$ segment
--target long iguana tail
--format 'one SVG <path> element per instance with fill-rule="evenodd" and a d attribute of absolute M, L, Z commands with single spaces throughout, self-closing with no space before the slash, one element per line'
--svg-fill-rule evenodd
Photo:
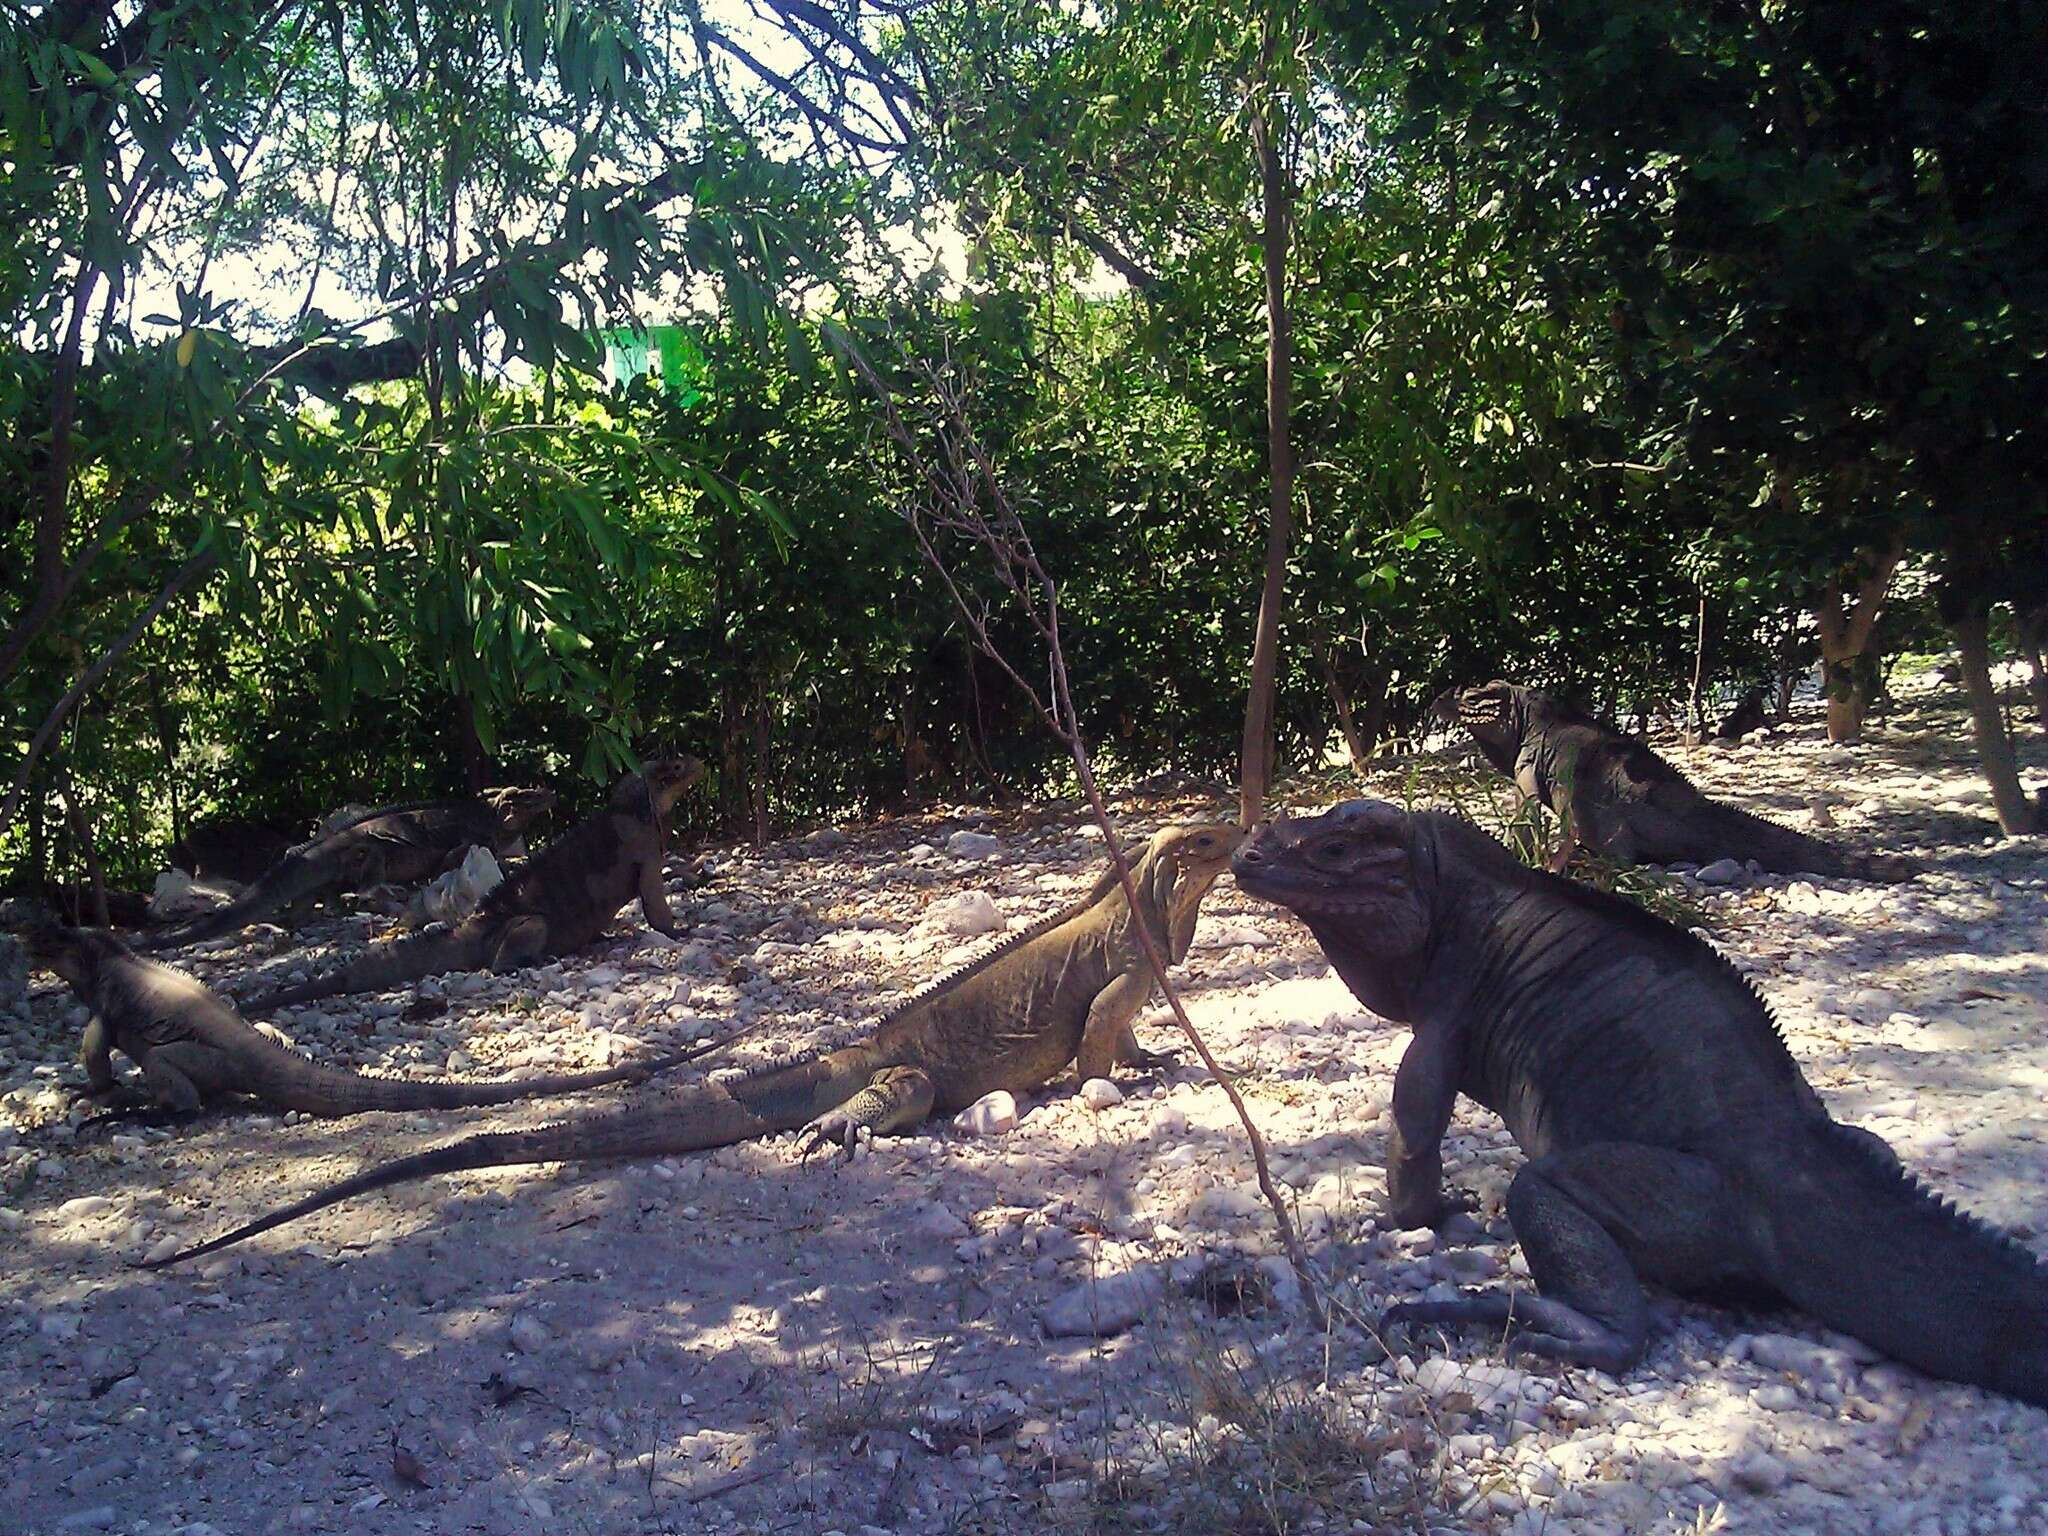
<path fill-rule="evenodd" d="M 319 894 L 334 884 L 334 874 L 302 855 L 293 853 L 278 862 L 229 905 L 149 937 L 138 949 L 153 952 L 234 933 L 259 921 L 275 911 Z"/>
<path fill-rule="evenodd" d="M 1784 874 L 1809 874 L 1827 878 L 1849 878 L 1891 883 L 1909 880 L 1922 871 L 1916 862 L 1903 856 L 1864 854 L 1841 847 L 1719 801 L 1704 799 L 1710 834 L 1706 861 L 1722 857 L 1753 859 L 1766 870 Z"/>
<path fill-rule="evenodd" d="M 1905 1171 L 1875 1137 L 1827 1122 L 1813 1128 L 1811 1144 L 1759 1171 L 1752 1192 L 1764 1214 L 1775 1259 L 1767 1277 L 1787 1298 L 1822 1321 L 1934 1376 L 1979 1385 L 2035 1404 L 2048 1405 L 2048 1267 L 2015 1239 L 1945 1203 Z"/>
<path fill-rule="evenodd" d="M 279 1047 L 279 1055 L 290 1059 L 268 1064 L 260 1076 L 246 1085 L 251 1094 L 269 1104 L 327 1118 L 366 1112 L 392 1112 L 498 1105 L 531 1098 L 556 1096 L 615 1083 L 639 1081 L 680 1063 L 685 1057 L 648 1059 L 580 1073 L 550 1074 L 506 1080 L 478 1082 L 447 1079 L 421 1080 L 366 1075 L 307 1061 Z"/>
<path fill-rule="evenodd" d="M 528 1130 L 484 1133 L 374 1167 L 208 1241 L 141 1267 L 156 1268 L 200 1257 L 362 1194 L 437 1174 L 490 1167 L 561 1161 L 591 1161 L 670 1156 L 718 1147 L 801 1127 L 830 1105 L 800 1092 L 777 1093 L 758 1111 L 721 1088 L 707 1085 L 698 1092 L 671 1097 L 665 1103 L 569 1119 Z"/>
<path fill-rule="evenodd" d="M 251 1016 L 266 1014 L 274 1009 L 343 994 L 385 990 L 441 972 L 477 969 L 488 960 L 484 941 L 458 930 L 415 936 L 361 955 L 339 967 L 299 983 L 277 988 L 237 1003 L 238 1011 Z"/>

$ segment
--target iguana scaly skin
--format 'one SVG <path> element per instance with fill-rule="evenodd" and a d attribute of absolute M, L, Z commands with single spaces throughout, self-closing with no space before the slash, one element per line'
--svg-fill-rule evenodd
<path fill-rule="evenodd" d="M 1892 881 L 1907 879 L 1918 871 L 1912 860 L 1852 853 L 1705 796 L 1676 769 L 1641 742 L 1619 734 L 1545 692 L 1498 681 L 1463 690 L 1455 703 L 1458 717 L 1494 768 L 1513 779 L 1520 793 L 1551 808 L 1564 827 L 1564 842 L 1551 867 L 1561 871 L 1580 842 L 1621 864 L 1686 862 L 1703 865 L 1725 857 L 1752 861 L 1773 872 Z"/>
<path fill-rule="evenodd" d="M 334 892 L 388 882 L 412 883 L 436 876 L 471 845 L 483 844 L 500 853 L 535 819 L 555 803 L 553 790 L 504 787 L 487 791 L 477 800 L 426 802 L 380 808 L 289 851 L 229 906 L 151 936 L 144 948 L 155 951 L 234 933 L 282 909 Z"/>
<path fill-rule="evenodd" d="M 308 1061 L 254 1028 L 205 985 L 181 971 L 137 956 L 107 932 L 48 926 L 26 935 L 30 958 L 64 978 L 91 1013 L 79 1054 L 95 1094 L 111 1093 L 117 1086 L 110 1053 L 117 1049 L 137 1065 L 151 1100 L 175 1117 L 194 1115 L 206 1104 L 231 1095 L 247 1095 L 277 1108 L 330 1117 L 369 1111 L 405 1111 L 499 1104 L 644 1078 L 681 1060 L 649 1061 L 583 1073 L 541 1076 L 506 1082 L 435 1081 L 373 1077 Z"/>
<path fill-rule="evenodd" d="M 1698 1297 L 1778 1298 L 1927 1372 L 2048 1404 L 2048 1271 L 2017 1241 L 1953 1209 L 1911 1178 L 1880 1137 L 1836 1122 L 1799 1071 L 1760 995 L 1708 945 L 1619 898 L 1523 866 L 1497 843 L 1463 821 L 1358 799 L 1313 819 L 1265 826 L 1238 854 L 1233 867 L 1243 889 L 1295 911 L 1348 986 L 1368 1008 L 1415 1031 L 1396 1075 L 1387 1189 L 1394 1219 L 1406 1228 L 1436 1224 L 1459 1205 L 1442 1190 L 1441 1142 L 1460 1092 L 1497 1112 L 1529 1159 L 1508 1190 L 1507 1209 L 1537 1293 L 1487 1292 L 1391 1309 L 1386 1321 L 1512 1325 L 1530 1350 L 1618 1372 L 1639 1361 L 1649 1332 L 1643 1280 Z"/>
<path fill-rule="evenodd" d="M 702 764 L 692 757 L 651 761 L 641 774 L 625 775 L 614 788 L 605 808 L 536 855 L 523 869 L 491 890 L 475 912 L 453 929 L 405 940 L 358 958 L 326 974 L 253 997 L 243 1004 L 244 1012 L 257 1013 L 339 994 L 389 989 L 440 972 L 488 969 L 502 972 L 544 962 L 590 945 L 635 896 L 651 928 L 673 937 L 678 931 L 667 906 L 663 861 L 666 848 L 666 817 L 681 795 L 703 774 Z"/>
<path fill-rule="evenodd" d="M 706 1149 L 802 1128 L 807 1146 L 852 1142 L 862 1130 L 878 1134 L 910 1128 L 934 1112 L 955 1113 L 993 1090 L 1026 1091 L 1047 1083 L 1073 1061 L 1082 1079 L 1108 1075 L 1115 1063 L 1156 1061 L 1139 1050 L 1131 1025 L 1155 982 L 1113 869 L 1078 904 L 1019 933 L 896 1007 L 860 1043 L 727 1084 L 695 1084 L 644 1094 L 626 1109 L 522 1131 L 485 1133 L 371 1169 L 163 1262 L 172 1263 L 205 1254 L 362 1193 L 441 1172 L 539 1162 L 659 1157 Z M 1176 826 L 1156 834 L 1132 869 L 1138 912 L 1163 958 L 1181 959 L 1191 943 L 1202 899 L 1243 837 L 1234 825 Z"/>

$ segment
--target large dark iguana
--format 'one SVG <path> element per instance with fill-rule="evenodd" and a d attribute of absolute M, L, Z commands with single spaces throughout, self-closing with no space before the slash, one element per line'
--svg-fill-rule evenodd
<path fill-rule="evenodd" d="M 892 1009 L 861 1042 L 726 1084 L 678 1085 L 640 1093 L 628 1108 L 521 1131 L 484 1133 L 368 1170 L 163 1262 L 203 1255 L 354 1196 L 437 1173 L 527 1163 L 669 1156 L 802 1128 L 807 1146 L 852 1142 L 862 1130 L 878 1134 L 910 1128 L 934 1112 L 954 1113 L 994 1090 L 1025 1091 L 1044 1085 L 1073 1061 L 1082 1079 L 1109 1075 L 1115 1063 L 1155 1061 L 1139 1049 L 1131 1025 L 1155 984 L 1120 883 L 1112 869 L 1082 901 L 1016 935 Z M 1202 899 L 1244 836 L 1233 824 L 1170 827 L 1154 836 L 1132 870 L 1138 913 L 1163 958 L 1180 960 L 1191 943 Z"/>
<path fill-rule="evenodd" d="M 336 891 L 389 882 L 413 883 L 437 875 L 470 845 L 483 844 L 500 853 L 556 800 L 553 790 L 534 788 L 487 789 L 478 799 L 414 803 L 377 809 L 286 853 L 229 906 L 152 935 L 143 948 L 156 951 L 237 932 L 278 910 Z"/>
<path fill-rule="evenodd" d="M 149 1097 L 173 1118 L 194 1115 L 209 1101 L 244 1094 L 274 1107 L 320 1116 L 493 1105 L 644 1078 L 681 1060 L 645 1061 L 606 1069 L 499 1082 L 378 1078 L 306 1060 L 246 1022 L 218 995 L 186 973 L 135 955 L 110 933 L 50 925 L 29 930 L 24 939 L 32 961 L 60 975 L 91 1012 L 79 1053 L 95 1095 L 111 1094 L 117 1086 L 110 1052 L 118 1050 L 138 1066 Z"/>
<path fill-rule="evenodd" d="M 1456 699 L 1456 714 L 1494 768 L 1513 779 L 1522 796 L 1540 801 L 1560 817 L 1565 839 L 1552 867 L 1560 872 L 1580 842 L 1621 864 L 1687 862 L 1703 865 L 1724 858 L 1751 860 L 1772 871 L 1879 880 L 1906 880 L 1918 871 L 1909 859 L 1853 853 L 1705 796 L 1677 770 L 1643 743 L 1618 733 L 1545 692 L 1497 681 L 1462 690 Z"/>
<path fill-rule="evenodd" d="M 651 928 L 673 937 L 678 931 L 667 906 L 665 882 L 666 817 L 682 794 L 702 776 L 703 765 L 692 756 L 649 761 L 641 773 L 622 776 L 603 810 L 580 823 L 488 893 L 477 910 L 455 928 L 399 941 L 310 980 L 257 995 L 243 1003 L 244 1012 L 257 1013 L 339 994 L 389 989 L 440 972 L 488 968 L 500 972 L 544 962 L 591 944 L 636 896 Z"/>
<path fill-rule="evenodd" d="M 1624 900 L 1523 866 L 1482 831 L 1453 818 L 1357 799 L 1310 820 L 1274 822 L 1254 835 L 1232 863 L 1242 889 L 1295 911 L 1347 985 L 1371 1010 L 1415 1031 L 1396 1075 L 1387 1187 L 1394 1220 L 1406 1228 L 1437 1224 L 1459 1205 L 1442 1190 L 1441 1142 L 1460 1092 L 1497 1112 L 1529 1158 L 1508 1189 L 1507 1209 L 1537 1293 L 1484 1292 L 1390 1309 L 1387 1321 L 1512 1325 L 1530 1350 L 1618 1372 L 1639 1361 L 1649 1332 L 1643 1280 L 1703 1298 L 1776 1297 L 1927 1372 L 2048 1404 L 2048 1270 L 2015 1240 L 1953 1209 L 1915 1181 L 1877 1135 L 1837 1123 L 1799 1071 L 1760 995 L 1712 948 Z"/>

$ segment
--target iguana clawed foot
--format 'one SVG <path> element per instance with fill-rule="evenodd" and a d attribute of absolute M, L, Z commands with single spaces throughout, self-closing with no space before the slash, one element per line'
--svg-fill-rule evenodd
<path fill-rule="evenodd" d="M 1509 1346 L 1542 1356 L 1619 1374 L 1633 1367 L 1643 1355 L 1643 1342 L 1565 1305 L 1535 1293 L 1502 1289 L 1467 1291 L 1455 1300 L 1405 1302 L 1388 1308 L 1379 1319 L 1382 1337 L 1397 1328 L 1420 1325 L 1464 1326 L 1483 1325 L 1506 1331 Z"/>
<path fill-rule="evenodd" d="M 805 1126 L 799 1134 L 798 1149 L 800 1158 L 807 1162 L 814 1153 L 833 1146 L 840 1147 L 843 1160 L 852 1161 L 863 1130 L 867 1129 L 858 1119 L 841 1108 L 819 1117 Z"/>
<path fill-rule="evenodd" d="M 77 1124 L 73 1135 L 82 1137 L 88 1133 L 100 1131 L 118 1123 L 137 1122 L 154 1126 L 168 1126 L 185 1123 L 198 1118 L 200 1111 L 172 1109 L 146 1098 L 102 1110 Z"/>

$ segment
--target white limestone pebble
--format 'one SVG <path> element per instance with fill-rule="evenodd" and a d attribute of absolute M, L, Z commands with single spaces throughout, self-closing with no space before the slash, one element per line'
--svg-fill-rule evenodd
<path fill-rule="evenodd" d="M 1079 1097 L 1090 1108 L 1098 1111 L 1122 1103 L 1125 1096 L 1115 1083 L 1106 1078 L 1089 1078 L 1079 1089 Z"/>
<path fill-rule="evenodd" d="M 1145 1265 L 1113 1275 L 1087 1278 L 1044 1305 L 1039 1312 L 1040 1323 L 1048 1337 L 1104 1337 L 1124 1332 L 1144 1319 L 1166 1293 L 1168 1276 L 1161 1266 Z"/>
<path fill-rule="evenodd" d="M 992 856 L 1000 850 L 1000 840 L 993 835 L 965 830 L 953 832 L 946 840 L 945 850 L 950 856 L 961 859 L 982 859 Z"/>
<path fill-rule="evenodd" d="M 1712 862 L 1698 869 L 1695 876 L 1702 884 L 1721 886 L 1737 884 L 1745 879 L 1747 872 L 1743 864 L 1732 858 L 1723 858 Z"/>
<path fill-rule="evenodd" d="M 1004 1090 L 995 1090 L 956 1115 L 954 1122 L 956 1127 L 971 1134 L 984 1136 L 1002 1134 L 1014 1129 L 1020 1119 L 1015 1096 Z"/>
<path fill-rule="evenodd" d="M 985 891 L 976 889 L 961 892 L 933 903 L 928 915 L 935 924 L 946 932 L 964 936 L 970 936 L 999 931 L 1004 928 L 1005 922 L 992 897 Z"/>

